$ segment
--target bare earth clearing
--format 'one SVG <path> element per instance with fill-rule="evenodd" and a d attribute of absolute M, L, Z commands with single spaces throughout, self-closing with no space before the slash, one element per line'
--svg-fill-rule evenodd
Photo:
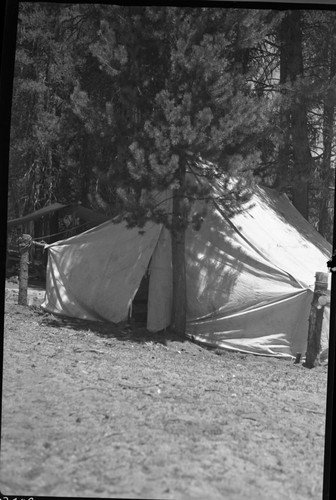
<path fill-rule="evenodd" d="M 17 289 L 6 288 L 1 455 L 1 493 L 7 495 L 177 499 L 260 500 L 319 500 L 322 496 L 327 366 L 309 370 L 290 361 L 227 352 L 209 351 L 195 344 L 169 336 L 153 335 L 138 327 L 129 328 L 79 321 L 66 321 L 43 312 L 39 307 L 42 295 L 37 293 L 35 305 L 28 307 L 17 306 Z"/>

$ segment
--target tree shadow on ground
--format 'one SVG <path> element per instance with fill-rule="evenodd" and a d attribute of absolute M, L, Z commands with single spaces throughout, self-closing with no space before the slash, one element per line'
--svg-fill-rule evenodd
<path fill-rule="evenodd" d="M 86 331 L 91 332 L 102 338 L 114 338 L 118 340 L 141 343 L 150 342 L 167 345 L 167 342 L 191 342 L 186 336 L 179 335 L 168 328 L 157 332 L 149 332 L 144 323 L 131 321 L 130 323 L 125 322 L 117 324 L 113 323 L 92 321 L 62 316 L 49 315 L 42 320 L 43 325 L 48 327 L 67 328 L 78 331 Z"/>

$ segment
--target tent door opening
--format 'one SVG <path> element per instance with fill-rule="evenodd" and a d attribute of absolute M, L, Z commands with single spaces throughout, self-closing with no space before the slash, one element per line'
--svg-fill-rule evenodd
<path fill-rule="evenodd" d="M 148 300 L 149 286 L 150 274 L 148 268 L 141 281 L 140 285 L 136 294 L 133 300 L 131 309 L 130 318 L 137 323 L 141 323 L 142 324 L 147 325 L 147 316 Z"/>

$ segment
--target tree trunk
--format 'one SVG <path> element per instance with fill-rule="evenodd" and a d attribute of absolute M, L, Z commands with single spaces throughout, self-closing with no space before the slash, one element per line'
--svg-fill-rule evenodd
<path fill-rule="evenodd" d="M 291 108 L 291 125 L 294 167 L 294 182 L 292 200 L 294 205 L 305 218 L 308 219 L 308 181 L 310 173 L 312 169 L 312 159 L 309 144 L 307 118 L 307 112 L 305 98 L 302 92 L 298 89 L 295 93 Z M 291 57 L 288 65 L 289 75 L 291 82 L 295 83 L 299 77 L 302 77 L 304 73 L 303 63 L 301 18 L 302 14 L 300 10 L 293 10 L 288 17 L 291 35 Z"/>
<path fill-rule="evenodd" d="M 305 98 L 300 89 L 293 91 L 292 101 L 290 107 L 290 128 L 293 154 L 292 193 L 292 200 L 294 205 L 307 220 L 308 218 L 308 181 L 312 167 L 312 159 L 309 145 L 309 141 L 307 121 L 307 112 Z M 281 73 L 282 83 L 289 82 L 294 85 L 299 78 L 303 76 L 304 71 L 303 66 L 302 39 L 301 20 L 302 13 L 298 10 L 290 10 L 283 19 L 280 30 L 281 52 Z M 288 151 L 285 150 L 281 152 L 280 160 L 283 164 L 279 167 L 284 171 L 283 176 L 287 171 L 284 164 Z M 285 133 L 285 141 L 284 148 L 286 148 L 286 141 L 288 138 Z"/>
<path fill-rule="evenodd" d="M 306 110 L 303 102 L 293 105 L 292 110 L 292 122 L 291 127 L 292 131 L 293 151 L 294 169 L 292 197 L 293 204 L 302 215 L 308 220 L 308 211 L 309 207 L 308 202 L 308 181 L 310 173 L 312 169 L 312 159 L 308 140 L 307 117 Z"/>
<path fill-rule="evenodd" d="M 20 213 L 20 205 L 19 201 L 20 197 L 18 191 L 17 184 L 15 181 L 14 173 L 11 168 L 11 170 L 8 176 L 8 186 L 9 190 L 8 197 L 8 209 L 9 207 L 13 208 L 14 212 L 14 217 L 12 218 L 19 218 L 21 214 Z M 10 177 L 12 173 L 13 177 Z M 10 213 L 7 215 L 11 215 Z"/>
<path fill-rule="evenodd" d="M 278 158 L 278 168 L 276 177 L 274 185 L 274 188 L 280 191 L 287 188 L 289 183 L 289 176 L 290 154 L 290 113 L 286 110 L 281 110 L 280 125 L 281 130 L 282 134 L 282 141 L 279 147 Z"/>
<path fill-rule="evenodd" d="M 321 193 L 321 197 L 319 213 L 318 229 L 321 235 L 325 237 L 332 244 L 332 228 L 333 230 L 332 216 L 330 204 L 331 204 L 331 197 L 330 186 L 333 185 L 333 177 L 334 175 L 331 166 L 332 143 L 334 124 L 334 104 L 325 103 L 324 106 L 323 142 L 323 152 L 321 170 L 321 178 L 322 184 Z"/>
<path fill-rule="evenodd" d="M 48 243 L 54 242 L 58 240 L 60 237 L 59 233 L 58 216 L 59 218 L 58 212 L 55 212 L 49 216 L 49 233 L 46 233 L 51 235 L 51 237 L 47 239 Z"/>
<path fill-rule="evenodd" d="M 289 182 L 290 149 L 290 111 L 287 103 L 285 104 L 281 103 L 280 118 L 279 123 L 281 131 L 281 139 L 279 147 L 278 160 L 278 168 L 276 177 L 274 187 L 280 191 L 288 186 Z M 288 92 L 284 87 L 288 78 L 288 63 L 289 53 L 287 26 L 283 20 L 280 26 L 279 34 L 280 42 L 280 77 L 279 82 L 282 87 L 281 92 L 284 98 L 285 103 L 285 98 Z"/>
<path fill-rule="evenodd" d="M 174 190 L 173 197 L 173 203 L 172 226 L 171 234 L 172 248 L 172 271 L 173 293 L 172 304 L 171 323 L 171 327 L 174 332 L 180 335 L 184 335 L 186 328 L 186 314 L 187 306 L 186 283 L 185 248 L 186 217 L 184 191 L 184 179 L 185 173 L 183 172 L 183 178 L 180 189 Z"/>
<path fill-rule="evenodd" d="M 332 198 L 329 186 L 333 186 L 334 175 L 331 165 L 334 128 L 335 103 L 336 97 L 332 82 L 336 74 L 336 53 L 333 47 L 332 40 L 329 42 L 330 68 L 329 82 L 330 86 L 324 100 L 323 121 L 323 151 L 321 169 L 321 178 L 322 184 L 318 228 L 319 232 L 332 244 L 333 217 L 331 207 Z"/>

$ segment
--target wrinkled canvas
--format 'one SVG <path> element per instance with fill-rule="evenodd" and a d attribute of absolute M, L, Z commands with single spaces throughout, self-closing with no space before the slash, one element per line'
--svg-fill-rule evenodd
<path fill-rule="evenodd" d="M 187 334 L 192 338 L 207 345 L 271 356 L 295 356 L 297 352 L 305 353 L 310 307 L 312 299 L 316 272 L 327 272 L 326 263 L 331 254 L 331 247 L 296 210 L 285 195 L 280 195 L 269 189 L 258 187 L 244 211 L 230 218 L 226 217 L 220 207 L 214 203 L 208 204 L 206 217 L 199 231 L 188 229 L 186 237 L 187 307 Z M 51 312 L 82 318 L 118 322 L 126 319 L 134 297 L 148 266 L 150 273 L 147 328 L 151 331 L 159 331 L 169 326 L 172 299 L 171 244 L 169 230 L 159 225 L 149 222 L 140 233 L 138 228 L 128 229 L 124 223 L 107 222 L 78 236 L 48 246 L 47 290 L 44 307 Z M 328 345 L 329 315 L 326 306 L 322 337 L 323 346 Z"/>

